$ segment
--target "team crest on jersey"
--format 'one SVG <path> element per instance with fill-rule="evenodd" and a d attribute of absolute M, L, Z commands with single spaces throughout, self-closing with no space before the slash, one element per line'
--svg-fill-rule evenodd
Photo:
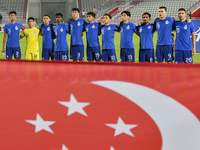
<path fill-rule="evenodd" d="M 81 25 L 79 21 L 77 25 L 80 26 Z"/>
<path fill-rule="evenodd" d="M 47 31 L 50 31 L 50 27 L 49 28 L 48 26 Z"/>
<path fill-rule="evenodd" d="M 160 25 L 161 24 L 157 23 L 157 29 L 160 29 Z"/>
<path fill-rule="evenodd" d="M 63 32 L 63 28 L 62 29 L 61 27 L 60 32 Z"/>
<path fill-rule="evenodd" d="M 36 34 L 36 33 L 35 29 L 33 33 Z"/>
<path fill-rule="evenodd" d="M 15 30 L 18 30 L 18 28 L 19 27 L 15 26 Z"/>
<path fill-rule="evenodd" d="M 127 27 L 127 30 L 131 29 L 130 28 L 129 24 Z"/>
<path fill-rule="evenodd" d="M 140 34 L 142 31 L 142 27 L 140 27 L 139 30 Z"/>
<path fill-rule="evenodd" d="M 108 30 L 111 30 L 111 27 L 109 25 Z"/>
<path fill-rule="evenodd" d="M 151 26 L 148 26 L 148 29 L 151 29 Z"/>
<path fill-rule="evenodd" d="M 168 24 L 169 24 L 169 21 L 167 19 L 165 23 Z"/>
<path fill-rule="evenodd" d="M 93 25 L 92 27 L 94 30 L 95 26 L 95 25 Z"/>
<path fill-rule="evenodd" d="M 188 28 L 186 24 L 184 27 L 185 30 Z"/>

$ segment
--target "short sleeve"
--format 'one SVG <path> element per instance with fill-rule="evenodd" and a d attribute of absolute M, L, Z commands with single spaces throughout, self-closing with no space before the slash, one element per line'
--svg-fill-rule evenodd
<path fill-rule="evenodd" d="M 136 25 L 134 23 L 132 26 L 132 29 L 135 33 L 137 30 Z"/>
<path fill-rule="evenodd" d="M 20 25 L 20 29 L 22 29 L 24 27 L 20 22 L 19 27 Z"/>
<path fill-rule="evenodd" d="M 195 23 L 191 22 L 191 29 L 190 27 L 191 33 L 195 32 L 195 29 L 194 24 Z"/>
<path fill-rule="evenodd" d="M 8 34 L 6 33 L 8 33 L 7 30 L 7 25 L 5 25 L 4 28 L 4 33 Z"/>
<path fill-rule="evenodd" d="M 114 25 L 114 30 L 117 31 L 119 30 L 119 27 L 116 25 Z"/>

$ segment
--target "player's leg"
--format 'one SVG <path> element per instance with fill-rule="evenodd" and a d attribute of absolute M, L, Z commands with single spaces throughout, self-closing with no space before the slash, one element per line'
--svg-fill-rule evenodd
<path fill-rule="evenodd" d="M 55 51 L 54 56 L 55 56 L 55 60 L 58 61 L 60 60 L 60 52 L 59 51 Z"/>
<path fill-rule="evenodd" d="M 90 61 L 94 61 L 92 53 L 92 47 L 87 47 L 87 60 Z"/>
<path fill-rule="evenodd" d="M 21 51 L 20 47 L 16 47 L 18 48 L 13 48 L 14 55 L 15 59 L 21 59 Z"/>
<path fill-rule="evenodd" d="M 32 58 L 33 56 L 32 60 L 39 61 L 39 51 L 35 51 L 37 52 L 32 53 Z"/>
<path fill-rule="evenodd" d="M 42 60 L 49 60 L 49 51 L 48 53 L 49 49 L 44 49 L 43 47 L 42 54 Z"/>
<path fill-rule="evenodd" d="M 110 50 L 103 49 L 102 52 L 102 61 L 105 62 L 109 61 L 108 56 L 109 58 L 108 51 Z"/>
<path fill-rule="evenodd" d="M 125 49 L 123 48 L 121 48 L 120 54 L 121 62 L 126 62 L 126 56 Z"/>
<path fill-rule="evenodd" d="M 112 49 L 108 50 L 109 55 L 108 53 L 109 57 L 109 61 L 113 62 L 117 62 L 117 59 L 115 49 Z"/>
<path fill-rule="evenodd" d="M 135 52 L 134 48 L 127 48 L 126 50 L 125 48 L 126 58 L 129 63 L 130 62 L 135 62 Z"/>
<path fill-rule="evenodd" d="M 161 45 L 157 45 L 156 52 L 156 58 L 155 58 L 157 62 L 163 62 L 163 54 L 164 56 L 163 51 L 163 47 Z"/>
<path fill-rule="evenodd" d="M 93 60 L 98 61 L 100 61 L 101 57 L 100 48 L 100 46 L 94 46 L 96 47 L 92 47 L 91 51 L 92 49 L 92 52 L 93 56 L 92 54 L 93 57 Z"/>
<path fill-rule="evenodd" d="M 150 49 L 146 50 L 146 54 L 145 52 L 146 57 L 146 61 L 149 62 L 155 62 L 154 55 L 154 49 Z"/>
<path fill-rule="evenodd" d="M 76 60 L 83 61 L 84 61 L 84 45 L 78 45 L 76 48 L 76 53 L 77 51 L 76 56 Z"/>
<path fill-rule="evenodd" d="M 139 62 L 146 62 L 145 55 L 145 50 L 141 49 L 139 51 Z"/>
<path fill-rule="evenodd" d="M 163 46 L 163 50 L 164 54 L 165 62 L 172 62 L 173 60 L 173 55 L 172 50 L 173 52 L 172 47 L 171 45 L 165 45 L 167 46 Z"/>
<path fill-rule="evenodd" d="M 7 46 L 6 51 L 6 58 L 8 59 L 12 59 L 12 53 L 13 55 L 12 48 L 8 48 Z"/>
<path fill-rule="evenodd" d="M 62 51 L 61 54 L 61 60 L 64 61 L 68 61 L 68 50 L 66 51 Z"/>
<path fill-rule="evenodd" d="M 76 58 L 76 45 L 71 45 L 70 50 L 70 57 L 73 61 L 77 61 Z"/>
<path fill-rule="evenodd" d="M 26 60 L 33 60 L 32 53 L 26 52 L 25 57 Z"/>
<path fill-rule="evenodd" d="M 183 51 L 183 55 L 184 63 L 193 63 L 192 51 Z"/>
<path fill-rule="evenodd" d="M 175 63 L 182 63 L 183 61 L 183 51 L 179 50 L 175 50 Z"/>

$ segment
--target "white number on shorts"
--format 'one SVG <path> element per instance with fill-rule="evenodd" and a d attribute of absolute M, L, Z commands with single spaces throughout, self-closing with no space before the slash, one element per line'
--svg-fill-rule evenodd
<path fill-rule="evenodd" d="M 192 57 L 188 58 L 186 58 L 186 63 L 192 63 Z"/>
<path fill-rule="evenodd" d="M 169 52 L 168 56 L 168 60 L 171 60 L 172 56 Z"/>

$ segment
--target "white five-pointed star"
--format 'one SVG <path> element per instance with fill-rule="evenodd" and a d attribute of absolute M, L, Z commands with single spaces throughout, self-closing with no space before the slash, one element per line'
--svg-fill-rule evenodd
<path fill-rule="evenodd" d="M 29 124 L 35 125 L 35 133 L 36 133 L 42 130 L 45 130 L 51 133 L 54 133 L 49 126 L 55 123 L 55 121 L 44 121 L 40 115 L 38 113 L 36 116 L 36 120 L 26 120 L 26 122 L 31 123 Z"/>
<path fill-rule="evenodd" d="M 110 149 L 111 150 L 115 150 L 112 146 Z"/>
<path fill-rule="evenodd" d="M 85 116 L 87 116 L 87 115 L 83 109 L 85 107 L 89 105 L 91 103 L 81 102 L 77 102 L 77 101 L 73 94 L 71 94 L 70 98 L 70 102 L 64 102 L 60 101 L 57 103 L 61 103 L 60 104 L 65 106 L 68 107 L 68 116 L 69 116 L 74 113 L 77 112 Z"/>
<path fill-rule="evenodd" d="M 118 120 L 117 124 L 107 124 L 105 125 L 115 129 L 114 137 L 115 136 L 119 135 L 123 133 L 124 133 L 133 137 L 134 137 L 133 133 L 130 131 L 131 129 L 137 127 L 138 125 L 129 124 L 125 124 L 121 118 L 120 116 L 118 119 Z"/>
<path fill-rule="evenodd" d="M 62 148 L 62 150 L 68 150 L 68 149 L 63 143 Z"/>

